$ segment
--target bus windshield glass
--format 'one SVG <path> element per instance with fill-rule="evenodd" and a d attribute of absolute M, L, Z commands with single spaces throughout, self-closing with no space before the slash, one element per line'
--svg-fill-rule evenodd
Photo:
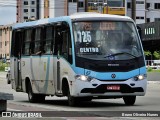
<path fill-rule="evenodd" d="M 86 21 L 88 22 L 74 22 L 73 25 L 75 43 L 75 47 L 76 55 L 79 57 L 87 58 L 88 59 L 101 60 L 105 59 L 124 60 L 133 59 L 133 58 L 142 56 L 142 49 L 140 44 L 140 40 L 138 36 L 136 31 L 135 26 L 132 22 L 127 22 L 107 21 L 103 21 L 99 22 L 95 21 L 90 22 Z"/>

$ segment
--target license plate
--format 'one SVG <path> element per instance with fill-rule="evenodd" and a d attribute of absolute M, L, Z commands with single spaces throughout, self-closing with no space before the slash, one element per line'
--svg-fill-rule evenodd
<path fill-rule="evenodd" d="M 107 90 L 120 90 L 120 86 L 118 85 L 108 85 L 107 88 Z"/>

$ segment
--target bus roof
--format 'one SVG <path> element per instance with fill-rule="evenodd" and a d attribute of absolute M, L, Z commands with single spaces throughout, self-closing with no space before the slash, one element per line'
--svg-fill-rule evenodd
<path fill-rule="evenodd" d="M 104 14 L 92 12 L 79 12 L 81 13 L 77 13 L 70 15 L 71 20 L 72 19 L 91 19 L 100 20 L 104 18 L 106 20 L 110 20 L 125 21 L 133 21 L 130 17 L 126 16 L 114 15 L 108 14 Z"/>
<path fill-rule="evenodd" d="M 134 21 L 129 17 L 125 16 L 113 15 L 107 14 L 103 14 L 91 12 L 83 12 L 81 13 L 76 13 L 69 16 L 64 16 L 52 18 L 47 18 L 34 21 L 19 23 L 13 25 L 12 28 L 13 29 L 17 29 L 31 27 L 37 26 L 49 23 L 52 23 L 60 21 L 68 21 L 68 22 L 72 20 L 74 21 L 85 20 L 83 21 L 90 20 L 110 20 L 125 21 Z"/>

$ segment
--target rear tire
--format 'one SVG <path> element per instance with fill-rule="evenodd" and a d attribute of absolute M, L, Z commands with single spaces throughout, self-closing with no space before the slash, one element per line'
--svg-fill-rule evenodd
<path fill-rule="evenodd" d="M 134 104 L 136 100 L 136 96 L 124 96 L 123 99 L 126 105 L 134 105 Z"/>
<path fill-rule="evenodd" d="M 37 97 L 37 101 L 41 103 L 45 102 L 45 95 L 43 95 L 39 94 L 41 95 L 37 94 L 36 97 Z"/>
<path fill-rule="evenodd" d="M 28 86 L 28 98 L 29 102 L 33 103 L 37 102 L 37 98 L 36 94 L 34 94 L 32 90 L 31 83 L 29 81 Z"/>

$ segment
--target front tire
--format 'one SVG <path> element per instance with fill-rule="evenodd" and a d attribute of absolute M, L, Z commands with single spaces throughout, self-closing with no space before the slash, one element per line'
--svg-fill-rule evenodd
<path fill-rule="evenodd" d="M 125 103 L 125 105 L 134 105 L 134 104 L 136 100 L 136 96 L 124 96 L 123 99 Z"/>
<path fill-rule="evenodd" d="M 9 79 L 9 75 L 7 73 L 6 77 L 7 81 L 7 84 L 10 84 L 11 82 Z"/>
<path fill-rule="evenodd" d="M 7 80 L 7 84 L 10 84 L 11 83 L 10 80 Z"/>
<path fill-rule="evenodd" d="M 67 95 L 68 99 L 68 102 L 69 106 L 76 106 L 77 101 L 76 97 L 71 96 L 70 94 L 70 90 L 68 88 L 68 97 Z"/>
<path fill-rule="evenodd" d="M 10 84 L 11 82 L 8 77 L 7 79 L 7 84 Z"/>

